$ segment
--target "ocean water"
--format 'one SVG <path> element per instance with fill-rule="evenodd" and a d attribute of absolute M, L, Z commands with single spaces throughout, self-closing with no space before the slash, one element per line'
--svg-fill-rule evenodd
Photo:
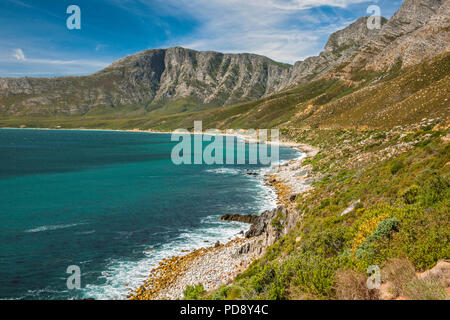
<path fill-rule="evenodd" d="M 237 236 L 238 232 L 249 227 L 244 224 L 218 221 L 221 215 L 229 213 L 256 214 L 275 206 L 275 193 L 262 182 L 262 173 L 271 168 L 259 165 L 174 165 L 171 160 L 171 152 L 176 143 L 169 140 L 171 135 L 129 132 L 59 130 L 0 129 L 0 299 L 74 299 L 91 297 L 97 299 L 124 299 L 131 289 L 139 286 L 152 268 L 164 258 L 189 250 L 210 245 L 216 241 L 225 242 Z M 72 265 L 79 266 L 81 271 L 81 289 L 67 290 L 67 268 Z M 284 161 L 301 156 L 298 150 L 281 147 L 279 160 Z M 247 175 L 248 170 L 257 171 L 259 176 Z"/>

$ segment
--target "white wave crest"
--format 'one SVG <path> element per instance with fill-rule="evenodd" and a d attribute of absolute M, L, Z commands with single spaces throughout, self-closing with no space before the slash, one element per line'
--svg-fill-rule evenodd
<path fill-rule="evenodd" d="M 52 225 L 42 226 L 27 230 L 25 232 L 29 233 L 33 233 L 47 231 L 51 231 L 61 229 L 69 228 L 85 224 L 87 223 L 73 223 L 75 224 L 70 224 Z"/>
<path fill-rule="evenodd" d="M 211 169 L 205 170 L 205 172 L 217 174 L 235 175 L 237 175 L 241 173 L 242 172 L 238 169 L 234 168 L 218 168 L 216 169 Z"/>

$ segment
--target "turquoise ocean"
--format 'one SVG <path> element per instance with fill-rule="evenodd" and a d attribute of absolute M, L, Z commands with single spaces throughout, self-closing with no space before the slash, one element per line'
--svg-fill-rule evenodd
<path fill-rule="evenodd" d="M 249 227 L 245 224 L 218 221 L 221 215 L 231 213 L 258 214 L 275 206 L 275 193 L 262 181 L 262 176 L 271 167 L 260 165 L 176 165 L 171 161 L 171 151 L 178 142 L 172 142 L 170 134 L 109 131 L 17 129 L 0 129 L 0 299 L 73 299 L 84 298 L 107 299 L 124 299 L 130 290 L 139 286 L 152 268 L 164 258 L 180 254 L 184 251 L 211 245 L 216 241 L 227 242 Z M 67 290 L 67 268 L 72 265 L 79 266 L 81 271 L 81 289 Z M 280 163 L 303 155 L 299 152 L 290 148 L 280 147 Z"/>

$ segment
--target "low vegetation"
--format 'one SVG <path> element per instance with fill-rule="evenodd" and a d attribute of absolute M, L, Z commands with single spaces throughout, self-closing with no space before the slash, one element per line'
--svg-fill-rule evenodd
<path fill-rule="evenodd" d="M 311 164 L 315 175 L 320 178 L 306 198 L 298 200 L 297 211 L 302 218 L 296 228 L 269 248 L 264 256 L 252 264 L 250 268 L 238 276 L 232 285 L 207 294 L 202 298 L 230 299 L 380 299 L 378 290 L 369 290 L 366 285 L 368 267 L 375 265 L 381 267 L 383 284 L 389 282 L 396 296 L 412 299 L 446 299 L 446 294 L 442 282 L 432 279 L 417 279 L 416 273 L 432 268 L 438 261 L 450 258 L 450 215 L 448 210 L 450 203 L 450 149 L 448 124 L 435 120 L 423 122 L 417 126 L 407 126 L 390 130 L 310 130 L 296 131 L 292 138 L 322 146 L 322 151 L 311 159 L 306 159 L 305 163 Z M 353 211 L 343 214 L 350 204 L 360 199 Z"/>

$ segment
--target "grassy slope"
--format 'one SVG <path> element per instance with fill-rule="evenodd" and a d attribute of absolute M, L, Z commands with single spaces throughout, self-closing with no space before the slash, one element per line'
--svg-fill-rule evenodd
<path fill-rule="evenodd" d="M 403 269 L 388 279 L 397 283 L 395 289 L 408 299 L 432 299 L 445 297 L 444 289 L 434 283 L 405 280 L 404 265 L 410 263 L 417 272 L 432 268 L 439 259 L 450 259 L 450 147 L 448 114 L 449 110 L 449 54 L 428 63 L 402 71 L 395 69 L 385 74 L 365 74 L 362 78 L 374 85 L 368 87 L 364 82 L 345 88 L 341 82 L 320 82 L 329 85 L 324 94 L 299 101 L 294 112 L 289 113 L 289 121 L 283 124 L 283 134 L 289 138 L 321 147 L 322 151 L 312 159 L 306 159 L 304 163 L 312 166 L 314 174 L 318 179 L 312 192 L 296 201 L 297 211 L 301 218 L 296 228 L 269 248 L 266 254 L 236 279 L 232 285 L 222 287 L 216 291 L 197 294 L 198 299 L 296 299 L 377 298 L 378 292 L 371 292 L 365 288 L 366 269 L 372 265 L 380 266 L 385 281 L 391 268 Z M 248 113 L 247 119 L 253 123 L 266 119 Z M 342 216 L 344 210 L 354 203 L 358 203 L 352 211 Z M 278 97 L 252 107 L 264 108 Z M 241 124 L 242 118 L 230 121 Z M 269 123 L 279 121 L 272 116 Z M 398 262 L 395 257 L 408 262 Z M 277 104 L 277 110 L 284 110 Z M 296 94 L 291 91 L 287 96 Z"/>
<path fill-rule="evenodd" d="M 407 258 L 418 272 L 433 267 L 438 260 L 450 258 L 450 164 L 450 151 L 448 123 L 425 122 L 418 126 L 405 126 L 390 130 L 367 130 L 363 131 L 336 129 L 299 130 L 291 132 L 293 139 L 321 146 L 323 150 L 311 159 L 306 159 L 304 163 L 312 166 L 315 176 L 320 178 L 315 184 L 314 190 L 296 202 L 296 209 L 301 218 L 295 229 L 275 243 L 262 258 L 256 261 L 229 286 L 224 286 L 214 292 L 203 293 L 200 297 L 206 299 L 323 299 L 350 298 L 339 294 L 339 275 L 353 273 L 364 280 L 359 282 L 365 288 L 365 272 L 368 266 L 377 265 L 382 269 L 390 258 Z M 357 294 L 362 288 L 346 281 L 352 297 L 368 297 L 371 293 Z M 424 298 L 433 298 L 442 295 L 442 289 L 437 288 Z M 350 212 L 342 216 L 343 211 L 357 200 L 361 202 Z M 417 293 L 413 298 L 423 298 L 423 290 Z M 412 292 L 406 290 L 410 284 L 406 282 L 404 292 Z M 283 223 L 283 217 L 279 217 L 278 223 Z"/>

